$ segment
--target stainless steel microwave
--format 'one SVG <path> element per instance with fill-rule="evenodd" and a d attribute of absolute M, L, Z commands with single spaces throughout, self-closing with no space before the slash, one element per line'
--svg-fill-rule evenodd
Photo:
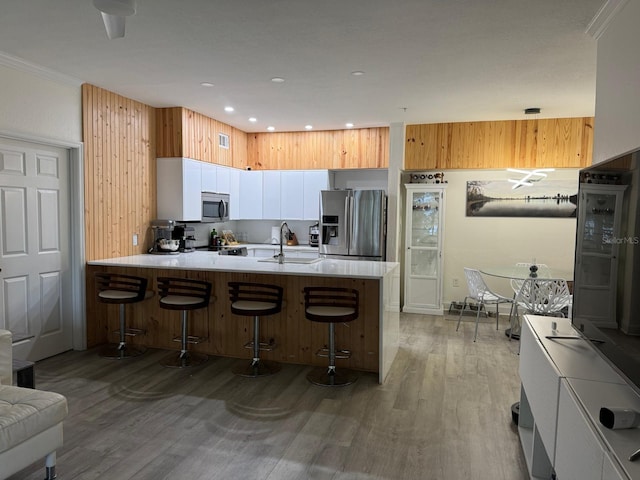
<path fill-rule="evenodd" d="M 202 192 L 202 217 L 201 221 L 206 223 L 223 222 L 229 220 L 229 194 L 208 192 Z"/>

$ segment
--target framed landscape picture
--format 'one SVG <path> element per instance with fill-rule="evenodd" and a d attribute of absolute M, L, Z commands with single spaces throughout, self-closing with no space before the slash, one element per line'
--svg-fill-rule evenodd
<path fill-rule="evenodd" d="M 481 217 L 545 217 L 576 218 L 578 184 L 577 180 L 547 180 L 528 186 L 521 186 L 514 189 L 514 184 L 505 180 L 487 181 L 468 181 L 466 193 L 466 216 Z"/>

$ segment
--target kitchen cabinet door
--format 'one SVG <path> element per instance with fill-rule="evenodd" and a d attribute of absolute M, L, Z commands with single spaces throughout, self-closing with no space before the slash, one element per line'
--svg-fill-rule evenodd
<path fill-rule="evenodd" d="M 240 214 L 240 176 L 245 171 L 233 168 L 228 168 L 229 184 L 228 192 L 230 196 L 230 207 L 229 205 L 230 220 L 236 220 L 241 219 Z M 219 174 L 218 178 L 220 178 Z"/>
<path fill-rule="evenodd" d="M 203 162 L 201 164 L 201 192 L 217 192 L 217 166 L 214 164 Z"/>
<path fill-rule="evenodd" d="M 445 185 L 407 184 L 406 188 L 407 192 L 406 198 L 405 221 L 406 234 L 405 241 L 405 290 L 403 311 L 411 313 L 434 314 L 442 315 L 442 270 Z"/>
<path fill-rule="evenodd" d="M 262 219 L 262 205 L 263 183 L 263 172 L 259 171 L 240 171 L 239 202 L 239 219 Z"/>
<path fill-rule="evenodd" d="M 158 218 L 186 221 L 201 221 L 201 162 L 187 158 L 175 157 L 157 158 L 157 214 Z"/>
<path fill-rule="evenodd" d="M 320 190 L 327 190 L 329 186 L 329 176 L 327 170 L 312 170 L 303 172 L 303 220 L 319 221 Z"/>
<path fill-rule="evenodd" d="M 240 171 L 237 169 L 233 169 L 228 167 L 220 166 L 215 167 L 217 171 L 216 182 L 216 188 L 215 192 L 220 193 L 231 193 L 231 171 L 233 170 Z"/>
<path fill-rule="evenodd" d="M 280 198 L 281 212 L 281 219 L 285 221 L 290 220 L 302 220 L 304 213 L 303 197 L 304 189 L 304 176 L 302 171 L 281 171 L 281 194 Z"/>
<path fill-rule="evenodd" d="M 262 218 L 265 219 L 272 219 L 279 220 L 281 217 L 281 171 L 263 171 Z"/>

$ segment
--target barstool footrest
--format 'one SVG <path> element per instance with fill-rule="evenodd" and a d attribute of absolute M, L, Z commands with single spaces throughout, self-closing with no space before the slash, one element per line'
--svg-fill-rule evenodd
<path fill-rule="evenodd" d="M 273 341 L 268 342 L 270 343 L 263 342 L 259 342 L 259 350 L 262 351 L 270 351 L 274 350 L 277 346 L 277 344 Z M 254 341 L 249 341 L 244 345 L 244 349 L 245 348 L 253 350 L 254 345 Z"/>
<path fill-rule="evenodd" d="M 336 350 L 335 354 L 335 358 L 338 359 L 347 359 L 351 358 L 352 352 L 348 350 Z M 316 356 L 320 357 L 327 358 L 330 356 L 330 352 L 328 348 L 325 347 L 320 349 L 316 352 Z"/>
<path fill-rule="evenodd" d="M 146 334 L 146 330 L 133 328 L 126 328 L 124 332 L 125 336 L 131 336 L 133 337 L 138 335 L 142 335 Z M 118 330 L 111 332 L 114 334 L 120 335 L 120 330 Z"/>
<path fill-rule="evenodd" d="M 192 336 L 188 335 L 186 338 L 186 343 L 191 344 L 198 344 L 207 341 L 208 337 L 196 336 Z M 173 338 L 174 343 L 175 342 L 182 343 L 182 337 L 178 336 Z"/>

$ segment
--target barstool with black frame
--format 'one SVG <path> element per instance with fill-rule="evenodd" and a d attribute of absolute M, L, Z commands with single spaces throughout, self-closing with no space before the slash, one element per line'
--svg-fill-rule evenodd
<path fill-rule="evenodd" d="M 277 314 L 281 311 L 283 298 L 283 288 L 275 285 L 247 282 L 228 282 L 231 305 L 231 312 L 236 315 L 253 317 L 253 339 L 245 344 L 246 348 L 252 349 L 253 355 L 251 361 L 234 367 L 231 371 L 237 375 L 247 377 L 256 377 L 270 375 L 279 371 L 281 367 L 277 362 L 262 360 L 259 355 L 259 351 L 272 351 L 276 346 L 274 341 L 266 342 L 260 342 L 260 317 Z"/>
<path fill-rule="evenodd" d="M 307 379 L 312 383 L 323 386 L 343 386 L 353 384 L 358 377 L 355 372 L 345 369 L 336 370 L 336 359 L 349 359 L 352 353 L 347 350 L 336 350 L 335 341 L 335 323 L 346 323 L 357 319 L 359 314 L 359 292 L 355 289 L 332 287 L 304 287 L 305 305 L 305 315 L 307 319 L 315 322 L 328 323 L 328 346 L 319 350 L 316 355 L 329 358 L 329 366 L 315 368 L 307 375 Z"/>
<path fill-rule="evenodd" d="M 169 277 L 158 277 L 159 306 L 164 309 L 181 311 L 181 336 L 172 339 L 181 343 L 181 349 L 178 354 L 172 353 L 160 361 L 162 366 L 177 368 L 182 368 L 200 365 L 208 360 L 207 355 L 188 350 L 188 344 L 198 344 L 208 339 L 205 337 L 188 335 L 188 311 L 205 308 L 209 305 L 211 296 L 212 284 L 205 281 L 193 279 Z"/>
<path fill-rule="evenodd" d="M 112 332 L 119 335 L 119 343 L 106 345 L 99 350 L 99 355 L 104 357 L 121 359 L 139 356 L 147 350 L 143 347 L 127 344 L 126 337 L 141 335 L 146 331 L 142 329 L 128 328 L 126 324 L 126 305 L 143 301 L 153 295 L 153 291 L 147 291 L 148 279 L 131 275 L 102 272 L 95 272 L 95 281 L 97 300 L 102 303 L 119 305 L 119 330 Z"/>

